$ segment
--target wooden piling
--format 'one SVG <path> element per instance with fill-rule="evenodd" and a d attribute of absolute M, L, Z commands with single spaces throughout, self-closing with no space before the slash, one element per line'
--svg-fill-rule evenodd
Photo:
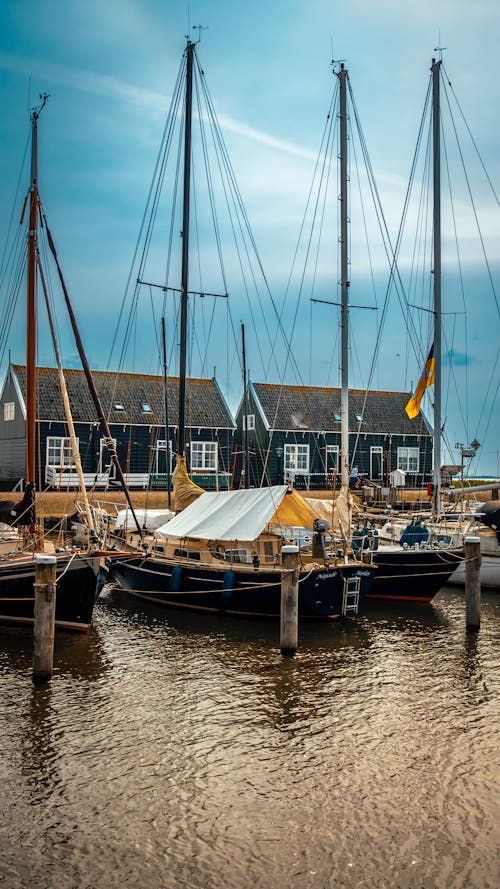
<path fill-rule="evenodd" d="M 480 554 L 480 538 L 470 536 L 465 539 L 465 587 L 466 609 L 466 631 L 473 631 L 478 630 L 480 626 L 480 599 L 481 595 L 480 574 L 481 557 Z"/>
<path fill-rule="evenodd" d="M 54 643 L 56 592 L 56 557 L 52 555 L 40 555 L 35 556 L 35 582 L 34 587 L 35 593 L 34 616 L 33 651 L 33 683 L 40 684 L 48 681 L 52 678 Z"/>
<path fill-rule="evenodd" d="M 280 622 L 280 646 L 281 654 L 285 656 L 292 656 L 296 653 L 298 645 L 298 558 L 299 548 L 295 545 L 284 545 L 281 550 L 282 558 L 281 597 Z"/>

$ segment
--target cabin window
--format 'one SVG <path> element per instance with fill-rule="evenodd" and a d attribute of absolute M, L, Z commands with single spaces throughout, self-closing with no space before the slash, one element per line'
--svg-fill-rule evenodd
<path fill-rule="evenodd" d="M 274 549 L 272 541 L 264 541 L 264 560 L 267 562 L 274 562 Z"/>
<path fill-rule="evenodd" d="M 255 414 L 248 414 L 243 416 L 243 429 L 250 431 L 255 430 Z"/>
<path fill-rule="evenodd" d="M 397 450 L 397 469 L 411 473 L 418 473 L 419 469 L 419 451 L 418 447 L 399 447 Z"/>
<path fill-rule="evenodd" d="M 229 562 L 234 563 L 248 563 L 248 555 L 246 549 L 230 549 L 224 551 L 224 559 Z"/>
<path fill-rule="evenodd" d="M 285 470 L 297 473 L 302 473 L 307 474 L 309 471 L 309 445 L 303 444 L 285 444 L 284 453 L 284 464 Z"/>
<path fill-rule="evenodd" d="M 192 470 L 217 470 L 217 442 L 206 442 L 200 441 L 198 442 L 191 442 L 190 450 L 191 454 L 190 465 Z"/>
<path fill-rule="evenodd" d="M 3 408 L 4 406 L 4 421 L 9 421 L 14 420 L 15 416 L 15 402 L 5 402 Z"/>
<path fill-rule="evenodd" d="M 60 469 L 75 467 L 70 437 L 47 437 L 47 446 L 46 465 Z M 77 440 L 77 448 L 78 446 L 78 438 Z"/>
<path fill-rule="evenodd" d="M 174 548 L 174 556 L 180 558 L 189 559 L 195 561 L 201 561 L 201 552 L 197 551 L 178 548 Z"/>

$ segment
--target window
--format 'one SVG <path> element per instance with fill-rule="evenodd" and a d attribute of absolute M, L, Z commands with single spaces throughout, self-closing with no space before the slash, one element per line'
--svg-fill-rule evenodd
<path fill-rule="evenodd" d="M 201 552 L 199 551 L 189 550 L 181 548 L 174 548 L 174 556 L 180 558 L 189 559 L 193 561 L 201 561 Z"/>
<path fill-rule="evenodd" d="M 46 465 L 60 469 L 69 468 L 74 468 L 75 465 L 73 457 L 73 453 L 71 445 L 71 441 L 69 437 L 47 437 L 47 448 Z M 78 439 L 77 446 L 78 448 Z"/>
<path fill-rule="evenodd" d="M 3 408 L 4 406 L 4 421 L 9 421 L 14 420 L 15 416 L 15 402 L 5 402 Z"/>
<path fill-rule="evenodd" d="M 418 447 L 399 447 L 397 450 L 397 468 L 403 471 L 411 473 L 418 473 L 419 469 L 419 451 Z"/>
<path fill-rule="evenodd" d="M 297 473 L 302 473 L 307 474 L 309 471 L 309 445 L 301 444 L 285 444 L 284 453 L 284 465 L 285 471 L 289 471 Z"/>
<path fill-rule="evenodd" d="M 191 470 L 210 470 L 215 471 L 217 468 L 217 442 L 191 442 L 190 450 L 191 454 L 190 466 Z"/>
<path fill-rule="evenodd" d="M 229 549 L 224 551 L 224 560 L 233 563 L 248 563 L 249 559 L 248 558 L 247 551 L 244 549 Z"/>
<path fill-rule="evenodd" d="M 373 480 L 380 480 L 383 476 L 383 450 L 382 446 L 370 446 L 370 478 Z"/>
<path fill-rule="evenodd" d="M 243 415 L 243 429 L 246 429 L 248 431 L 255 430 L 255 414 L 249 414 L 247 415 Z"/>
<path fill-rule="evenodd" d="M 115 412 L 124 412 L 124 405 L 121 403 L 114 403 L 113 407 Z"/>
<path fill-rule="evenodd" d="M 167 473 L 167 468 L 171 475 L 172 472 L 172 442 L 168 440 L 168 449 L 166 440 L 157 440 L 155 448 L 154 465 L 154 473 L 157 474 Z M 167 465 L 167 449 L 168 451 L 168 468 Z"/>
<path fill-rule="evenodd" d="M 332 411 L 332 416 L 335 421 L 340 422 L 341 420 L 341 415 L 339 411 L 334 411 L 333 413 Z"/>
<path fill-rule="evenodd" d="M 326 445 L 326 471 L 327 473 L 339 468 L 339 445 Z"/>
<path fill-rule="evenodd" d="M 141 408 L 143 413 L 151 413 L 152 411 L 151 405 L 147 402 L 143 402 L 142 404 L 142 408 Z"/>

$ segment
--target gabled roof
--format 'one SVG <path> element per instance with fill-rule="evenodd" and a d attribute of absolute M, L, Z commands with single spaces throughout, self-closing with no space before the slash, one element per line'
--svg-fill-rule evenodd
<path fill-rule="evenodd" d="M 93 380 L 108 422 L 138 425 L 162 425 L 165 420 L 165 405 L 164 384 L 162 376 L 98 371 L 92 371 Z M 234 420 L 214 379 L 188 379 L 186 385 L 186 425 L 190 427 L 219 428 L 234 428 Z M 57 368 L 38 367 L 37 372 L 37 395 L 40 418 L 44 420 L 66 421 L 59 386 Z M 65 370 L 64 374 L 74 422 L 97 422 L 98 417 L 82 370 Z M 169 424 L 175 427 L 178 423 L 178 378 L 169 377 L 167 381 Z M 18 380 L 22 393 L 26 398 L 26 366 L 12 364 L 12 370 Z"/>
<path fill-rule="evenodd" d="M 253 382 L 251 387 L 268 427 L 276 430 L 300 432 L 340 432 L 341 389 L 335 388 L 285 385 Z M 349 432 L 385 434 L 429 435 L 430 431 L 424 416 L 420 414 L 410 421 L 404 409 L 412 393 L 389 391 L 368 391 L 349 388 Z"/>

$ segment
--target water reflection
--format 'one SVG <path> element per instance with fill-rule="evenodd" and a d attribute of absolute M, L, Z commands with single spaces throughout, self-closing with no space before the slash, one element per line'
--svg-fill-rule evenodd
<path fill-rule="evenodd" d="M 88 637 L 58 637 L 53 681 L 47 687 L 31 687 L 31 635 L 10 632 L 0 637 L 0 691 L 3 703 L 0 719 L 4 757 L 0 766 L 6 816 L 0 831 L 0 861 L 6 889 L 62 886 L 157 889 L 294 886 L 303 889 L 337 886 L 496 887 L 497 776 L 500 614 L 496 605 L 485 605 L 479 634 L 466 634 L 464 598 L 441 593 L 432 608 L 377 608 L 346 624 L 303 623 L 299 630 L 299 652 L 293 660 L 280 658 L 278 624 L 204 615 L 202 620 L 182 612 L 124 609 L 106 595 L 95 611 L 95 625 Z"/>

